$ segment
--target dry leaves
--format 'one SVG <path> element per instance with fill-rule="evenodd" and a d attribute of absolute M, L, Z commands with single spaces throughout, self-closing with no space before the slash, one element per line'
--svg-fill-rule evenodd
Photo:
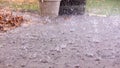
<path fill-rule="evenodd" d="M 16 16 L 11 13 L 13 12 L 8 9 L 0 9 L 0 31 L 6 31 L 17 27 L 20 26 L 23 21 L 23 16 Z"/>

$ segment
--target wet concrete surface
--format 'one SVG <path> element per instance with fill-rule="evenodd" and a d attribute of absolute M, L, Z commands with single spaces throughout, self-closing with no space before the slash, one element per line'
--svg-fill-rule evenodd
<path fill-rule="evenodd" d="M 0 68 L 119 68 L 120 66 L 120 17 L 118 16 L 100 17 L 83 15 L 81 16 L 65 16 L 54 18 L 44 18 L 37 16 L 33 15 L 25 14 L 24 17 L 31 20 L 26 24 L 23 24 L 22 26 L 15 29 L 7 32 L 5 33 L 0 33 Z"/>

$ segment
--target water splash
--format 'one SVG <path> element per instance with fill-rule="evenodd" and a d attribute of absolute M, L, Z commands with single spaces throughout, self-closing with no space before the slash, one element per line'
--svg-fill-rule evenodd
<path fill-rule="evenodd" d="M 93 22 L 93 26 L 94 30 L 93 28 L 94 32 L 93 31 L 94 35 L 92 41 L 95 42 L 100 42 L 99 32 L 98 25 L 99 24 L 97 20 L 95 18 Z"/>

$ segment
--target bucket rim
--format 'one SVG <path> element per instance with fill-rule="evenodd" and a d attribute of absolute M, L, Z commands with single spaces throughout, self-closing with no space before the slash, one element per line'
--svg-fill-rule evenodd
<path fill-rule="evenodd" d="M 44 1 L 58 1 L 58 2 L 62 0 L 43 0 Z M 41 1 L 43 1 L 41 0 L 39 0 Z"/>

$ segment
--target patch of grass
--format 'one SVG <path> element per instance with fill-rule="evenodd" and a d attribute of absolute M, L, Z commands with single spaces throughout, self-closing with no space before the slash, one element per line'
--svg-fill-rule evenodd
<path fill-rule="evenodd" d="M 120 10 L 119 5 L 120 7 L 120 0 L 87 0 L 86 7 L 86 12 L 91 13 L 97 14 L 110 15 L 116 15 L 120 14 Z"/>
<path fill-rule="evenodd" d="M 19 10 L 30 11 L 38 11 L 39 9 L 39 8 L 38 4 L 34 3 L 31 4 L 23 3 L 20 4 L 14 3 L 11 5 L 13 9 L 14 8 L 15 10 Z"/>
<path fill-rule="evenodd" d="M 23 3 L 11 2 L 0 0 L 0 6 L 5 7 L 9 7 L 13 9 L 14 10 L 27 11 L 39 11 L 39 2 L 38 4 L 37 0 L 35 2 L 31 3 L 27 2 L 28 3 L 25 2 Z"/>

